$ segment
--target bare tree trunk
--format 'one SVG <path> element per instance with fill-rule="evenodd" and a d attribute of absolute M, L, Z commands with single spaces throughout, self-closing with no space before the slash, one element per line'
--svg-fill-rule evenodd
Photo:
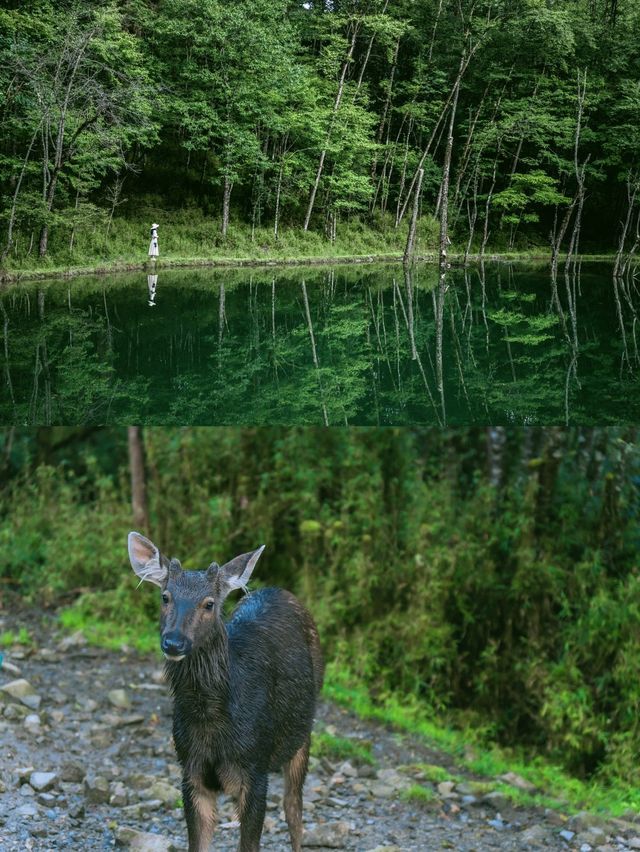
<path fill-rule="evenodd" d="M 281 190 L 284 166 L 284 155 L 283 155 L 280 166 L 276 191 L 274 227 L 274 236 L 275 240 L 278 240 L 280 205 Z"/>
<path fill-rule="evenodd" d="M 147 498 L 144 459 L 144 448 L 142 428 L 138 426 L 128 426 L 128 441 L 131 484 L 132 508 L 134 524 L 138 530 L 148 533 L 150 527 Z"/>
<path fill-rule="evenodd" d="M 359 21 L 354 26 L 352 37 L 347 55 L 342 67 L 339 83 L 330 123 L 325 140 L 325 145 L 321 153 L 315 180 L 313 185 L 305 218 L 303 229 L 307 231 L 313 210 L 316 196 L 322 175 L 328 146 L 332 134 L 336 116 L 338 112 L 343 95 L 346 79 L 347 72 L 355 49 L 356 39 L 359 27 Z"/>
<path fill-rule="evenodd" d="M 636 176 L 629 170 L 626 183 L 628 204 L 626 217 L 622 225 L 622 229 L 618 249 L 615 260 L 613 272 L 614 277 L 618 276 L 620 272 L 626 241 L 640 182 Z"/>
<path fill-rule="evenodd" d="M 222 223 L 221 230 L 222 236 L 226 238 L 229 223 L 230 207 L 230 200 L 233 184 L 227 173 L 224 177 L 223 200 Z"/>
<path fill-rule="evenodd" d="M 419 208 L 421 189 L 424 172 L 424 170 L 420 168 L 414 199 L 414 203 L 411 222 L 409 228 L 403 260 L 404 265 L 409 264 L 413 256 L 415 248 L 415 241 Z"/>
<path fill-rule="evenodd" d="M 439 263 L 441 280 L 444 276 L 447 268 L 448 239 L 448 210 L 450 170 L 453 146 L 453 137 L 454 125 L 457 107 L 461 74 L 459 74 L 458 81 L 454 94 L 451 111 L 445 156 L 443 167 L 443 174 L 441 190 L 440 233 L 440 246 Z"/>
<path fill-rule="evenodd" d="M 28 162 L 36 139 L 42 128 L 43 120 L 35 130 L 24 158 L 20 174 L 16 183 L 12 201 L 12 205 L 7 228 L 7 242 L 5 248 L 2 253 L 1 260 L 5 260 L 13 244 L 13 230 L 15 223 L 17 201 Z"/>

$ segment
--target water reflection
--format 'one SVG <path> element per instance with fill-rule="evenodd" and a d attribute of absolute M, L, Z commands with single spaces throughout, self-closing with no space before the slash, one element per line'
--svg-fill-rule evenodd
<path fill-rule="evenodd" d="M 158 278 L 158 274 L 147 274 L 148 300 L 148 306 L 152 307 L 157 305 L 156 300 Z"/>
<path fill-rule="evenodd" d="M 572 264 L 554 274 L 521 266 L 486 264 L 449 271 L 442 280 L 433 266 L 345 268 L 303 272 L 163 272 L 163 299 L 157 300 L 158 275 L 147 276 L 148 305 L 155 307 L 153 324 L 139 306 L 139 279 L 129 276 L 14 286 L 0 295 L 0 325 L 3 334 L 0 415 L 5 423 L 285 423 L 351 424 L 576 423 L 637 422 L 640 412 L 637 324 L 640 296 L 633 273 L 611 281 L 611 267 Z"/>

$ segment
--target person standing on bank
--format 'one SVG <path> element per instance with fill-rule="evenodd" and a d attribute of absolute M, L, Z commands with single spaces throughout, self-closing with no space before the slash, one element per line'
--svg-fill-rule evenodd
<path fill-rule="evenodd" d="M 158 223 L 151 224 L 151 237 L 148 254 L 149 258 L 155 261 L 159 255 L 158 238 L 158 234 L 157 232 L 159 227 Z"/>

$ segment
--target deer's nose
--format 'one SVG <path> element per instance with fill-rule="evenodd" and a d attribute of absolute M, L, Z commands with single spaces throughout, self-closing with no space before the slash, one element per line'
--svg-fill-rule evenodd
<path fill-rule="evenodd" d="M 190 641 L 183 635 L 176 632 L 171 632 L 163 635 L 161 642 L 161 647 L 164 654 L 170 658 L 175 658 L 184 656 L 189 651 Z"/>

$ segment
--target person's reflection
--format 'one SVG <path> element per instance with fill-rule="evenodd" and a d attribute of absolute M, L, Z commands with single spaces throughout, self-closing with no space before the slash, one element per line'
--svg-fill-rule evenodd
<path fill-rule="evenodd" d="M 156 306 L 156 298 L 158 274 L 150 274 L 147 276 L 148 294 L 148 306 Z"/>

